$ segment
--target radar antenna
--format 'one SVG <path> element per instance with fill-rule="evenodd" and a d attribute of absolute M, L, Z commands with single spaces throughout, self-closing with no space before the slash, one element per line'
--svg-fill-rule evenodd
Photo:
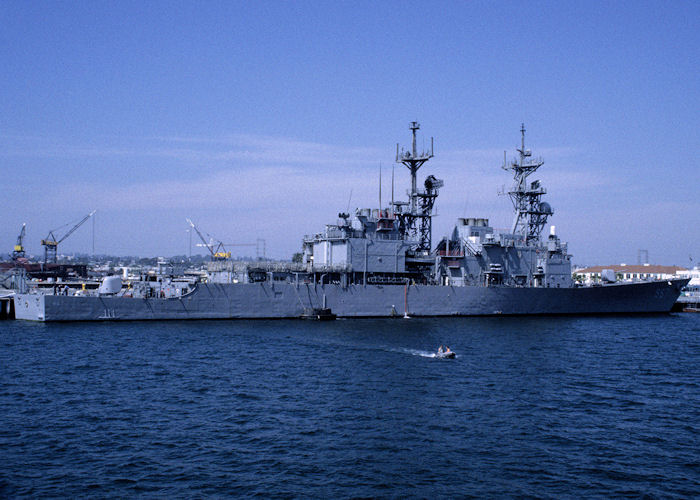
<path fill-rule="evenodd" d="M 515 219 L 513 227 L 513 234 L 521 237 L 523 241 L 528 245 L 539 242 L 541 233 L 549 216 L 554 212 L 549 204 L 541 201 L 541 197 L 546 193 L 546 189 L 542 187 L 538 179 L 528 184 L 527 178 L 545 163 L 541 158 L 532 158 L 532 151 L 525 148 L 525 126 L 521 124 L 521 146 L 518 150 L 519 158 L 512 161 L 509 166 L 504 159 L 503 169 L 514 171 L 514 184 L 508 194 L 513 204 L 515 212 Z"/>
<path fill-rule="evenodd" d="M 399 222 L 399 227 L 405 238 L 416 240 L 418 244 L 416 250 L 429 252 L 431 248 L 432 218 L 432 210 L 438 194 L 438 189 L 444 185 L 443 181 L 431 175 L 425 181 L 425 191 L 418 191 L 417 184 L 417 172 L 421 166 L 434 156 L 433 141 L 431 136 L 431 147 L 429 151 L 418 152 L 416 132 L 420 129 L 420 124 L 414 120 L 408 125 L 412 132 L 412 147 L 410 151 L 403 150 L 399 151 L 399 147 L 397 143 L 396 162 L 404 165 L 409 169 L 411 176 L 411 190 L 409 194 L 408 211 L 404 213 L 402 209 L 406 202 L 394 202 L 392 197 L 392 207 Z"/>

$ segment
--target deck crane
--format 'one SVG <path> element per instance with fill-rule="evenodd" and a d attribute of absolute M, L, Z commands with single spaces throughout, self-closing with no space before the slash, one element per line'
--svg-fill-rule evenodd
<path fill-rule="evenodd" d="M 233 246 L 256 246 L 256 244 L 239 244 L 233 243 L 229 244 L 225 244 L 219 240 L 210 237 L 209 242 L 208 242 L 193 222 L 188 217 L 187 221 L 197 234 L 203 243 L 196 245 L 206 247 L 209 251 L 213 260 L 227 260 L 231 258 L 231 252 L 226 250 L 226 247 Z"/>
<path fill-rule="evenodd" d="M 26 223 L 23 223 L 21 231 L 17 238 L 17 242 L 15 246 L 12 253 L 12 261 L 16 261 L 21 258 L 25 258 L 25 250 L 23 246 L 23 240 L 25 236 L 26 230 Z"/>
<path fill-rule="evenodd" d="M 87 215 L 76 224 L 64 235 L 60 238 L 57 238 L 54 234 L 59 228 L 49 231 L 48 235 L 45 239 L 41 240 L 41 244 L 45 247 L 45 256 L 44 263 L 56 263 L 57 259 L 57 246 L 80 227 L 85 222 L 97 212 L 94 210 Z"/>

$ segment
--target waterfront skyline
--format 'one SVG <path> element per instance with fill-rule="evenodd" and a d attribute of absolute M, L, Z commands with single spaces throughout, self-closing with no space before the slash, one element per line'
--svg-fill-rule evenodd
<path fill-rule="evenodd" d="M 555 213 L 551 221 L 579 264 L 635 263 L 640 248 L 648 251 L 650 262 L 689 266 L 689 257 L 700 258 L 700 190 L 693 160 L 700 120 L 697 20 L 700 8 L 695 2 L 543 3 L 331 3 L 140 3 L 58 5 L 7 2 L 0 11 L 4 75 L 0 82 L 0 168 L 4 181 L 5 220 L 0 230 L 1 252 L 10 252 L 23 222 L 27 222 L 26 250 L 38 255 L 47 232 L 96 210 L 95 251 L 106 254 L 172 255 L 188 253 L 188 216 L 208 233 L 228 243 L 249 243 L 264 237 L 268 256 L 287 259 L 300 248 L 302 235 L 317 232 L 349 207 L 377 207 L 380 162 L 383 170 L 383 203 L 388 204 L 395 144 L 410 145 L 409 121 L 421 122 L 420 139 L 435 137 L 435 158 L 419 171 L 420 181 L 430 173 L 446 181 L 436 205 L 433 242 L 447 234 L 457 217 L 485 217 L 504 230 L 513 222 L 510 200 L 496 193 L 512 181 L 499 167 L 506 149 L 510 158 L 520 140 L 520 122 L 527 127 L 526 145 L 546 161 L 539 174 Z M 59 246 L 59 252 L 91 252 L 92 224 L 87 224 Z M 404 167 L 396 165 L 396 198 L 403 198 L 410 182 Z"/>

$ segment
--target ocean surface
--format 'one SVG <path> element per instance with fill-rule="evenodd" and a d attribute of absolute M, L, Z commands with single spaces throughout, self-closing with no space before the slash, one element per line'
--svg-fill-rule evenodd
<path fill-rule="evenodd" d="M 37 324 L 17 321 L 0 321 L 0 497 L 88 497 L 191 498 L 239 496 L 318 498 L 357 497 L 530 497 L 557 498 L 612 497 L 687 498 L 700 496 L 700 314 L 678 314 L 648 316 L 344 320 L 321 322 L 294 320 Z M 432 353 L 443 343 L 459 354 L 455 360 L 439 360 Z"/>

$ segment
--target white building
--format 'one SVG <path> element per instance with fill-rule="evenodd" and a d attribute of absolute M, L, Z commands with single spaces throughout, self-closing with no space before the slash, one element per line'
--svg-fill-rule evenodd
<path fill-rule="evenodd" d="M 690 287 L 696 287 L 700 286 L 700 267 L 696 266 L 691 270 L 684 269 L 678 272 L 678 277 L 687 277 L 692 278 L 688 285 Z"/>

